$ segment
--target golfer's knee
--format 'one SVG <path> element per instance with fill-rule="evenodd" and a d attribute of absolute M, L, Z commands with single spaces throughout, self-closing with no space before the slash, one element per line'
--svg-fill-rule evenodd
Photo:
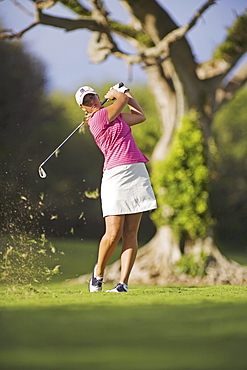
<path fill-rule="evenodd" d="M 123 233 L 123 237 L 127 238 L 131 238 L 131 239 L 136 237 L 138 232 L 138 230 L 136 226 L 129 224 L 125 225 L 124 224 Z"/>
<path fill-rule="evenodd" d="M 107 239 L 109 244 L 117 244 L 122 236 L 122 234 L 121 230 L 112 228 L 110 230 L 106 230 L 105 237 Z"/>
<path fill-rule="evenodd" d="M 123 232 L 123 234 L 122 239 L 124 244 L 127 245 L 132 245 L 132 244 L 134 245 L 137 241 L 137 233 L 134 231 L 132 231 L 128 232 L 127 230 Z"/>

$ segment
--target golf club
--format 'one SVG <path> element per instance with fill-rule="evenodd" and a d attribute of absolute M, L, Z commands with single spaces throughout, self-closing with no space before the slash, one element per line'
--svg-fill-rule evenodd
<path fill-rule="evenodd" d="M 38 172 L 40 177 L 42 178 L 46 178 L 48 176 L 43 168 L 44 164 L 62 147 L 70 138 L 84 123 L 85 122 L 81 122 L 74 130 L 59 146 L 43 161 L 38 168 Z M 103 99 L 105 100 L 101 102 L 101 105 L 103 105 L 109 100 L 107 99 Z M 119 85 L 119 88 L 123 86 L 125 85 L 123 84 L 125 83 L 121 82 L 117 85 Z"/>
<path fill-rule="evenodd" d="M 123 81 L 122 83 L 121 81 L 118 85 L 119 89 L 120 88 L 125 85 L 124 84 Z M 108 100 L 109 99 L 104 99 L 101 103 L 101 105 L 104 105 Z M 114 98 L 113 100 L 115 100 Z"/>
<path fill-rule="evenodd" d="M 42 178 L 46 178 L 47 175 L 44 169 L 43 168 L 44 164 L 62 147 L 69 139 L 84 123 L 85 122 L 81 122 L 67 138 L 51 153 L 40 165 L 38 169 L 39 175 Z"/>

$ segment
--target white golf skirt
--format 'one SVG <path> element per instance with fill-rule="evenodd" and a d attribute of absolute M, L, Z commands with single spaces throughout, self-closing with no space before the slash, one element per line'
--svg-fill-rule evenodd
<path fill-rule="evenodd" d="M 109 170 L 104 170 L 101 185 L 101 197 L 103 216 L 129 214 L 138 213 L 155 209 L 157 206 L 155 196 L 151 184 L 148 172 L 144 163 L 135 163 L 133 164 L 123 165 L 115 167 Z"/>

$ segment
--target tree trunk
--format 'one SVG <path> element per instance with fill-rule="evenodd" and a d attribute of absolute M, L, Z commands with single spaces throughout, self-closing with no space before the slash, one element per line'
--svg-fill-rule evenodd
<path fill-rule="evenodd" d="M 229 101 L 229 90 L 222 88 L 222 81 L 246 50 L 245 34 L 246 24 L 245 18 L 239 20 L 238 29 L 234 30 L 236 38 L 231 37 L 220 59 L 198 66 L 190 46 L 184 35 L 195 23 L 200 15 L 216 2 L 209 0 L 197 10 L 192 20 L 187 26 L 180 29 L 166 10 L 155 0 L 122 0 L 132 17 L 133 32 L 119 24 L 117 28 L 114 21 L 115 31 L 135 45 L 139 55 L 134 56 L 123 53 L 114 40 L 105 11 L 102 7 L 103 2 L 92 2 L 93 6 L 92 17 L 84 17 L 78 20 L 65 19 L 48 15 L 42 12 L 39 4 L 37 9 L 38 19 L 35 24 L 41 23 L 70 30 L 78 28 L 86 28 L 94 32 L 93 42 L 91 46 L 92 54 L 95 62 L 102 62 L 108 55 L 112 54 L 130 63 L 141 63 L 145 65 L 149 86 L 155 98 L 162 125 L 162 135 L 153 152 L 152 162 L 165 160 L 170 150 L 174 131 L 180 124 L 182 116 L 192 107 L 197 109 L 200 114 L 200 122 L 204 135 L 206 149 L 210 135 L 210 126 L 214 114 L 219 108 L 225 98 Z M 130 282 L 138 284 L 227 284 L 247 284 L 247 269 L 223 257 L 209 236 L 206 240 L 186 241 L 177 241 L 168 226 L 163 226 L 158 229 L 156 234 L 148 244 L 140 249 L 132 272 Z M 118 282 L 120 269 L 120 260 L 105 269 L 105 282 Z M 183 257 L 185 269 L 187 256 L 187 263 L 194 260 L 194 265 L 203 263 L 200 274 L 188 273 L 178 273 Z M 64 3 L 80 15 L 88 14 L 87 9 L 80 5 L 76 11 L 73 4 Z M 138 41 L 138 37 L 132 36 L 138 34 L 138 29 L 143 31 L 143 35 L 148 36 L 149 42 Z M 89 279 L 88 275 L 75 280 L 79 282 Z M 210 154 L 207 150 L 207 160 L 210 165 Z M 236 85 L 242 84 L 247 80 L 243 78 Z M 197 257 L 202 256 L 201 261 Z"/>
<path fill-rule="evenodd" d="M 130 284 L 157 285 L 218 285 L 222 284 L 243 285 L 247 284 L 247 268 L 225 258 L 214 244 L 213 240 L 210 236 L 203 240 L 199 239 L 192 242 L 185 241 L 185 245 L 181 248 L 180 242 L 176 240 L 169 226 L 162 226 L 157 230 L 156 234 L 148 244 L 139 249 L 136 261 L 133 268 L 130 278 Z M 157 107 L 162 123 L 162 135 L 154 150 L 151 162 L 164 160 L 169 152 L 174 131 L 181 121 L 181 117 L 185 114 L 190 105 L 183 90 L 183 86 L 171 62 L 167 60 L 160 65 L 156 64 L 150 65 L 146 67 L 148 79 L 149 87 L 155 97 Z M 200 273 L 196 275 L 189 272 L 181 272 L 177 264 L 184 255 L 191 259 L 195 258 L 195 267 L 203 266 Z M 116 283 L 120 275 L 120 260 L 105 268 L 104 281 L 108 283 Z M 201 120 L 204 130 L 205 146 L 207 146 L 209 125 L 210 121 L 206 115 Z M 192 84 L 187 83 L 187 94 L 191 89 L 196 97 L 196 84 L 199 97 L 201 90 L 201 83 L 195 84 L 195 78 Z M 90 279 L 90 275 L 86 275 L 74 280 L 77 282 L 84 282 Z M 200 260 L 200 256 L 204 256 L 204 260 Z"/>
<path fill-rule="evenodd" d="M 227 284 L 234 285 L 247 285 L 247 267 L 241 265 L 224 257 L 215 246 L 211 237 L 201 240 L 199 239 L 192 243 L 187 243 L 185 247 L 185 253 L 194 256 L 198 256 L 202 252 L 207 256 L 205 264 L 205 272 L 204 276 L 200 275 L 192 276 L 187 273 L 182 273 L 176 269 L 176 264 L 182 256 L 179 246 L 179 243 L 175 240 L 169 227 L 163 226 L 157 230 L 156 234 L 149 243 L 139 249 L 136 261 L 130 276 L 130 284 L 135 285 L 157 285 L 161 286 L 176 285 L 192 286 L 221 285 Z M 119 280 L 120 274 L 120 259 L 105 269 L 104 280 L 107 283 L 111 283 L 115 284 Z M 70 281 L 70 283 L 84 283 L 90 281 L 91 273 Z"/>

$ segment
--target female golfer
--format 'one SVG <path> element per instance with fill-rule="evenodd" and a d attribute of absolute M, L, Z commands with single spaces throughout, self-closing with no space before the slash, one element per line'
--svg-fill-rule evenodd
<path fill-rule="evenodd" d="M 99 244 L 98 259 L 93 271 L 89 286 L 89 292 L 100 292 L 102 289 L 104 270 L 118 243 L 122 239 L 120 282 L 112 289 L 106 292 L 120 293 L 128 291 L 128 281 L 136 256 L 138 248 L 137 236 L 142 214 L 142 212 L 151 210 L 156 208 L 156 201 L 145 164 L 148 160 L 137 147 L 132 136 L 130 126 L 143 122 L 146 118 L 142 109 L 125 86 L 120 87 L 118 83 L 110 89 L 104 97 L 109 100 L 115 100 L 112 104 L 106 107 L 102 107 L 98 94 L 89 86 L 80 87 L 75 95 L 77 103 L 84 112 L 86 121 L 97 145 L 104 155 L 104 163 L 101 187 L 101 197 L 103 216 L 105 220 L 105 233 Z M 130 113 L 121 113 L 125 105 L 129 106 Z"/>

